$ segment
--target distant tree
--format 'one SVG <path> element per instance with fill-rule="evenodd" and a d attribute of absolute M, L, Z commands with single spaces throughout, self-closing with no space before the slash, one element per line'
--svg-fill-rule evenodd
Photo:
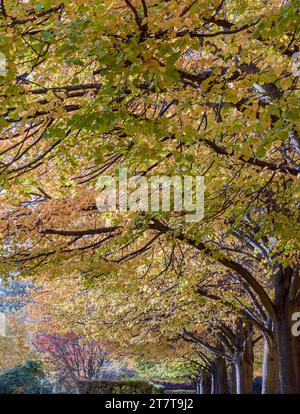
<path fill-rule="evenodd" d="M 72 388 L 77 387 L 80 381 L 85 380 L 90 380 L 99 378 L 101 369 L 105 362 L 108 354 L 103 348 L 100 343 L 95 341 L 85 342 L 83 338 L 72 333 L 65 334 L 67 335 L 49 334 L 39 334 L 36 339 L 39 350 L 46 356 L 46 360 L 50 362 L 57 374 L 58 381 L 66 386 Z"/>
<path fill-rule="evenodd" d="M 4 329 L 6 336 L 0 335 L 0 373 L 19 365 L 24 364 L 28 360 L 36 359 L 36 352 L 34 349 L 29 331 L 24 323 L 23 314 L 21 310 L 19 311 L 10 313 L 5 315 L 5 327 Z"/>

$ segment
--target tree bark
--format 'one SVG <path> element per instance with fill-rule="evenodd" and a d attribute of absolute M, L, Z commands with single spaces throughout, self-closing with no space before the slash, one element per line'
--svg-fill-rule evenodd
<path fill-rule="evenodd" d="M 265 336 L 264 341 L 264 354 L 263 367 L 262 390 L 262 394 L 279 394 L 279 361 L 278 348 L 277 344 L 275 340 Z"/>
<path fill-rule="evenodd" d="M 211 392 L 211 376 L 209 372 L 205 369 L 203 369 L 201 375 L 200 384 L 201 394 L 210 394 Z"/>
<path fill-rule="evenodd" d="M 296 363 L 295 368 L 296 366 L 296 380 L 298 393 L 300 393 L 300 336 L 295 337 L 294 335 L 293 337 L 293 347 L 294 351 L 293 352 L 295 356 Z M 298 306 L 298 312 L 299 310 L 300 306 L 299 308 Z"/>
<path fill-rule="evenodd" d="M 236 376 L 235 365 L 232 363 L 230 367 L 229 381 L 229 390 L 230 394 L 235 394 L 237 393 L 236 382 Z"/>
<path fill-rule="evenodd" d="M 240 319 L 237 323 L 237 342 L 238 348 L 234 357 L 234 359 L 236 370 L 236 388 L 237 394 L 252 394 L 253 382 L 253 364 L 254 360 L 253 345 L 253 329 L 251 323 L 247 319 L 245 320 Z"/>
<path fill-rule="evenodd" d="M 297 394 L 296 369 L 295 364 L 296 362 L 294 354 L 293 340 L 291 332 L 290 319 L 290 313 L 287 308 L 287 304 L 285 304 L 284 312 L 279 313 L 278 317 L 277 326 L 279 345 L 279 368 L 280 390 L 281 394 Z"/>
<path fill-rule="evenodd" d="M 252 364 L 247 361 L 243 360 L 243 359 L 239 354 L 236 359 L 236 364 L 235 362 L 236 370 L 236 386 L 237 394 L 252 394 L 253 382 L 253 362 Z"/>
<path fill-rule="evenodd" d="M 300 367 L 296 365 L 299 361 L 299 356 L 297 356 L 298 346 L 292 332 L 292 314 L 297 311 L 297 304 L 293 297 L 291 297 L 290 292 L 292 276 L 293 271 L 290 267 L 285 269 L 280 269 L 275 276 L 275 294 L 276 316 L 276 331 L 278 339 L 279 363 L 279 371 L 280 393 L 283 394 L 300 394 L 299 373 Z"/>
<path fill-rule="evenodd" d="M 216 374 L 214 371 L 211 375 L 211 394 L 217 394 L 216 379 Z"/>
<path fill-rule="evenodd" d="M 200 379 L 195 381 L 195 386 L 196 394 L 201 394 L 201 377 Z"/>
<path fill-rule="evenodd" d="M 221 357 L 217 357 L 215 360 L 216 373 L 215 378 L 215 393 L 218 394 L 227 394 L 228 390 L 228 385 L 227 372 L 225 359 Z"/>

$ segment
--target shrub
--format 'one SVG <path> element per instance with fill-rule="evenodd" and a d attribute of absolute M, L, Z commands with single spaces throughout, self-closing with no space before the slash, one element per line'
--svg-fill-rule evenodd
<path fill-rule="evenodd" d="M 110 380 L 112 381 L 82 381 L 79 386 L 79 392 L 82 394 L 162 394 L 164 391 L 164 387 L 158 386 L 151 383 L 147 381 L 139 380 L 122 380 L 116 381 Z"/>
<path fill-rule="evenodd" d="M 0 376 L 0 394 L 24 393 L 29 394 L 36 394 L 40 393 L 41 389 L 41 381 L 44 377 L 44 373 L 42 367 L 42 363 L 39 361 L 28 361 L 25 363 L 17 366 L 11 369 L 7 370 L 4 374 Z"/>

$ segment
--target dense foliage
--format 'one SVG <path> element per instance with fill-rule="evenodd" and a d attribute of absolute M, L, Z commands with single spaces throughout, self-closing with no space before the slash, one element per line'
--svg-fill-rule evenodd
<path fill-rule="evenodd" d="M 176 375 L 195 379 L 199 392 L 223 392 L 251 393 L 255 363 L 263 357 L 263 393 L 300 393 L 300 339 L 292 334 L 293 315 L 300 309 L 299 240 L 299 175 L 300 171 L 299 104 L 299 78 L 291 66 L 299 44 L 299 1 L 228 0 L 125 0 L 67 1 L 32 0 L 28 2 L 6 0 L 1 2 L 0 49 L 6 60 L 6 74 L 0 78 L 0 93 L 1 273 L 7 277 L 30 278 L 38 289 L 32 292 L 31 318 L 36 319 L 35 328 L 63 335 L 73 332 L 91 342 L 103 339 L 133 366 L 151 361 L 167 366 L 178 360 Z M 203 220 L 189 223 L 186 211 L 99 212 L 96 206 L 97 180 L 103 174 L 117 176 L 121 167 L 127 167 L 129 176 L 150 177 L 154 175 L 205 176 L 205 211 Z M 182 373 L 182 360 L 187 368 Z"/>

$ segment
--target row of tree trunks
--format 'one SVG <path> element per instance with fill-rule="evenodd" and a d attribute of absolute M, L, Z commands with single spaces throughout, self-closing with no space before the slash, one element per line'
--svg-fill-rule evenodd
<path fill-rule="evenodd" d="M 191 333 L 185 332 L 191 340 L 205 349 L 209 349 L 214 355 L 214 360 L 210 362 L 206 370 L 201 369 L 199 373 L 199 380 L 197 383 L 197 392 L 201 393 L 224 394 L 232 393 L 233 394 L 251 394 L 253 389 L 253 368 L 254 358 L 253 327 L 251 322 L 245 318 L 238 318 L 234 330 L 224 324 L 220 329 L 219 335 L 219 341 L 215 347 L 201 340 Z M 208 385 L 207 376 L 209 371 L 211 378 L 211 387 Z M 230 363 L 229 370 L 229 380 L 227 365 L 228 361 Z M 209 392 L 209 387 L 212 390 Z"/>
<path fill-rule="evenodd" d="M 284 267 L 280 265 L 275 265 L 273 278 L 274 288 L 273 314 L 269 313 L 268 318 L 262 322 L 266 329 L 261 330 L 264 340 L 263 376 L 262 387 L 262 394 L 300 394 L 300 336 L 293 333 L 293 314 L 300 312 L 300 286 L 299 265 L 297 264 L 293 267 Z M 227 327 L 222 333 L 224 339 L 222 343 L 231 357 L 229 373 L 229 379 L 226 392 L 244 394 L 252 393 L 253 383 L 253 345 L 251 329 L 251 320 L 247 318 L 240 318 L 237 322 L 234 332 Z M 220 377 L 215 374 L 213 392 L 218 393 L 223 393 L 225 387 L 220 384 L 223 380 L 223 373 Z"/>
<path fill-rule="evenodd" d="M 287 297 L 282 296 L 277 307 L 277 319 L 272 337 L 264 335 L 264 352 L 263 369 L 262 394 L 300 394 L 300 337 L 293 336 L 292 331 L 292 314 L 298 310 L 299 312 L 299 305 L 292 301 Z M 239 377 L 240 373 L 243 369 L 249 370 L 244 377 L 249 379 L 251 370 L 251 363 L 247 365 L 247 361 L 245 361 L 245 366 L 240 368 L 237 365 L 237 393 L 246 393 L 251 392 L 250 387 L 250 382 L 243 384 Z"/>
<path fill-rule="evenodd" d="M 281 330 L 278 333 L 278 345 L 275 340 L 268 337 L 264 337 L 264 354 L 263 367 L 262 394 L 300 394 L 299 380 L 300 370 L 300 338 L 291 335 L 289 319 L 279 325 Z M 229 374 L 229 379 L 227 379 L 226 361 L 221 357 L 217 357 L 214 362 L 215 366 L 214 374 L 210 375 L 206 369 L 200 379 L 200 386 L 199 393 L 204 394 L 211 394 L 209 393 L 222 394 L 228 393 L 235 394 L 248 394 L 252 393 L 253 375 L 253 361 L 251 348 L 248 343 L 247 352 L 243 354 L 238 354 L 235 358 L 235 362 L 230 365 Z"/>
<path fill-rule="evenodd" d="M 200 372 L 199 379 L 196 385 L 196 394 L 228 394 L 228 384 L 226 364 L 225 360 L 221 357 L 217 357 L 212 364 L 212 368 L 209 372 L 207 369 L 201 369 Z"/>
<path fill-rule="evenodd" d="M 210 367 L 211 379 L 211 388 L 207 379 L 208 371 L 202 369 L 200 372 L 199 393 L 228 394 L 226 393 L 239 394 L 251 394 L 253 387 L 253 364 L 254 360 L 253 345 L 253 328 L 251 323 L 247 320 L 241 318 L 237 322 L 235 332 L 233 332 L 227 327 L 223 330 L 223 334 L 228 334 L 228 338 L 234 339 L 234 343 L 226 341 L 228 350 L 232 356 L 232 360 L 230 364 L 229 374 L 229 380 L 227 366 L 225 358 L 217 354 L 216 355 Z M 216 352 L 225 354 L 225 347 L 223 343 L 219 342 L 216 348 Z"/>

